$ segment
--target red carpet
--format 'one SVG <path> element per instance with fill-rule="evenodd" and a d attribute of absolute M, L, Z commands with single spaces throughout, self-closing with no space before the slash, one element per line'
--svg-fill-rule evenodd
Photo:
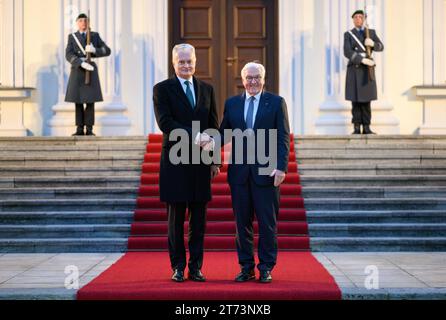
<path fill-rule="evenodd" d="M 278 265 L 273 274 L 274 280 L 272 284 L 262 284 L 255 282 L 240 284 L 235 283 L 233 279 L 239 271 L 236 252 L 206 252 L 203 271 L 209 281 L 205 283 L 198 283 L 187 281 L 181 284 L 176 284 L 169 280 L 171 273 L 168 254 L 164 252 L 140 253 L 133 252 L 127 254 L 113 266 L 102 274 L 86 287 L 80 290 L 78 294 L 78 299 L 87 300 L 103 299 L 118 300 L 300 300 L 321 299 L 328 300 L 340 298 L 340 292 L 332 278 L 310 253 L 302 252 L 279 252 Z"/>
<path fill-rule="evenodd" d="M 191 300 L 198 299 L 202 300 L 241 299 L 249 300 L 268 299 L 340 299 L 341 293 L 333 278 L 310 253 L 308 230 L 294 147 L 291 143 L 289 170 L 285 183 L 281 186 L 281 199 L 278 228 L 279 256 L 278 264 L 273 273 L 274 281 L 272 285 L 263 286 L 257 283 L 237 284 L 232 281 L 239 269 L 235 252 L 235 225 L 227 176 L 227 166 L 222 167 L 222 174 L 212 182 L 213 199 L 209 204 L 205 245 L 206 252 L 203 271 L 208 279 L 206 284 L 187 283 L 179 285 L 170 281 L 171 272 L 167 250 L 167 226 L 165 205 L 159 201 L 158 177 L 162 135 L 150 135 L 142 170 L 141 185 L 130 236 L 128 240 L 128 248 L 130 252 L 108 270 L 78 292 L 78 299 L 144 299 L 159 300 L 166 299 Z"/>

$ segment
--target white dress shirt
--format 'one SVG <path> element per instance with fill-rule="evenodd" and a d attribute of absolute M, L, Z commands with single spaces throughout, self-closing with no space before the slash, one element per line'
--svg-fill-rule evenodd
<path fill-rule="evenodd" d="M 192 77 L 189 79 L 184 79 L 180 77 L 177 76 L 177 77 L 181 84 L 185 94 L 186 94 L 187 90 L 187 86 L 185 82 L 188 81 L 190 82 L 190 84 L 189 86 L 192 93 L 193 98 L 195 106 L 197 102 L 196 99 L 196 98 L 194 86 L 193 77 Z"/>
<path fill-rule="evenodd" d="M 254 127 L 256 119 L 257 111 L 258 111 L 259 103 L 261 98 L 262 92 L 259 92 L 258 94 L 254 96 L 255 98 L 254 104 L 253 121 L 253 127 Z M 244 117 L 246 123 L 249 108 L 250 100 L 252 96 L 247 92 L 246 93 L 246 98 L 244 108 Z"/>

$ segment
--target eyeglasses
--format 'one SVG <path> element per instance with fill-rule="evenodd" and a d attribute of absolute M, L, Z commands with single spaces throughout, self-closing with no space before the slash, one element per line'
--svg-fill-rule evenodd
<path fill-rule="evenodd" d="M 195 65 L 195 62 L 193 61 L 178 61 L 178 65 L 180 66 L 184 66 L 188 65 L 193 66 Z"/>
<path fill-rule="evenodd" d="M 252 76 L 247 76 L 245 79 L 249 82 L 253 82 L 255 80 L 258 82 L 262 80 L 262 76 L 259 75 L 254 77 Z"/>

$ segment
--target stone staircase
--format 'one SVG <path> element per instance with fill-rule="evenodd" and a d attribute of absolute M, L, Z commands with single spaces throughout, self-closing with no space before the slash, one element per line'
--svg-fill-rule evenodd
<path fill-rule="evenodd" d="M 311 248 L 316 251 L 446 251 L 446 137 L 388 136 L 359 137 L 343 136 L 296 137 L 297 153 L 311 236 Z M 127 242 L 140 183 L 141 166 L 147 143 L 147 137 L 87 138 L 71 138 L 0 138 L 0 253 L 13 252 L 122 252 L 127 250 Z"/>
<path fill-rule="evenodd" d="M 313 251 L 446 251 L 446 136 L 384 136 L 354 137 L 350 136 L 316 137 L 297 137 L 297 155 L 302 182 L 311 238 L 311 247 Z"/>
<path fill-rule="evenodd" d="M 122 252 L 127 250 L 127 238 L 129 234 L 140 181 L 141 169 L 147 143 L 147 137 L 82 138 L 0 138 L 0 252 Z"/>

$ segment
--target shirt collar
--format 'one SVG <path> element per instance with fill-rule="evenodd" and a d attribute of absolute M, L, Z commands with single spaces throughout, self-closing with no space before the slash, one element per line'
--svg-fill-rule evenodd
<path fill-rule="evenodd" d="M 192 77 L 189 79 L 185 79 L 178 76 L 177 77 L 178 79 L 183 86 L 184 86 L 186 81 L 189 81 L 192 85 L 193 83 L 193 77 Z"/>
<path fill-rule="evenodd" d="M 256 95 L 254 96 L 256 100 L 256 101 L 260 101 L 261 96 L 263 92 L 261 91 Z M 246 98 L 247 100 L 252 97 L 247 91 L 245 92 Z"/>

